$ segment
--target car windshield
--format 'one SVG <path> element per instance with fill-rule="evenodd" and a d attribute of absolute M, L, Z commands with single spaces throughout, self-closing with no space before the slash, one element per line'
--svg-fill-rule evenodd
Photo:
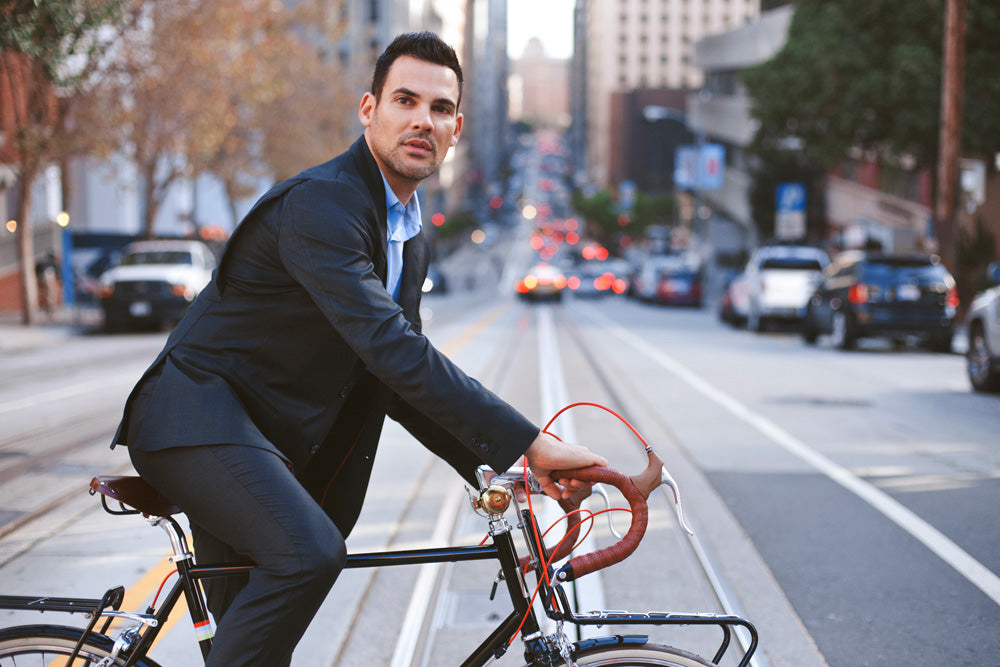
<path fill-rule="evenodd" d="M 921 281 L 945 281 L 947 273 L 945 267 L 939 264 L 932 263 L 928 260 L 912 259 L 886 259 L 869 262 L 865 270 L 866 279 L 873 282 L 894 280 Z"/>
<path fill-rule="evenodd" d="M 764 260 L 761 266 L 762 269 L 806 270 L 821 271 L 822 267 L 821 263 L 816 259 L 797 257 L 772 257 Z"/>
<path fill-rule="evenodd" d="M 172 250 L 157 250 L 153 251 L 139 251 L 126 255 L 121 263 L 124 265 L 142 265 L 165 264 L 182 264 L 189 265 L 193 264 L 193 259 L 191 253 L 186 251 Z"/>

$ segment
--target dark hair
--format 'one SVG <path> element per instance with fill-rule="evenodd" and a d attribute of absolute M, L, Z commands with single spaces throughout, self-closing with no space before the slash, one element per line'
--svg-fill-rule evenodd
<path fill-rule="evenodd" d="M 401 56 L 409 56 L 447 67 L 454 71 L 458 79 L 459 95 L 456 104 L 460 104 L 463 90 L 463 73 L 454 49 L 433 32 L 424 31 L 400 34 L 393 40 L 379 57 L 376 62 L 371 89 L 377 100 L 380 99 L 389 70 L 396 59 Z"/>

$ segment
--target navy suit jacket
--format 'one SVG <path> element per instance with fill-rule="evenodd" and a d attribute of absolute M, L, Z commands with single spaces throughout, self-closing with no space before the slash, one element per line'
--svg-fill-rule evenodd
<path fill-rule="evenodd" d="M 275 186 L 255 204 L 231 237 L 212 282 L 201 292 L 126 402 L 124 417 L 113 442 L 148 451 L 196 445 L 239 444 L 259 447 L 281 455 L 346 536 L 360 511 L 384 417 L 388 413 L 471 482 L 475 466 L 482 463 L 503 471 L 516 461 L 538 433 L 538 428 L 450 361 L 422 335 L 419 314 L 421 290 L 429 259 L 429 246 L 422 233 L 406 243 L 398 304 L 385 289 L 387 267 L 385 191 L 382 176 L 363 136 L 348 151 Z"/>

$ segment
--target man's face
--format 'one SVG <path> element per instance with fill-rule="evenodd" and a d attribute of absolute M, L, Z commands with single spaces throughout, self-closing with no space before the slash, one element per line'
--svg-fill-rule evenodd
<path fill-rule="evenodd" d="M 450 68 L 407 56 L 401 56 L 391 65 L 379 101 L 369 92 L 363 96 L 359 112 L 368 144 L 385 177 L 400 199 L 406 201 L 420 181 L 436 172 L 451 146 L 456 144 L 461 132 L 463 117 L 457 110 L 459 90 L 457 76 Z"/>

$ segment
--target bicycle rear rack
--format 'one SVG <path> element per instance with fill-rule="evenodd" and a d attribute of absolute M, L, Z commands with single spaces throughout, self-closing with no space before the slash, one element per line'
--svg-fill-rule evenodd
<path fill-rule="evenodd" d="M 718 664 L 730 646 L 734 628 L 742 627 L 750 633 L 750 643 L 737 667 L 748 667 L 758 644 L 758 635 L 755 627 L 747 620 L 737 616 L 702 613 L 649 612 L 637 613 L 622 611 L 596 611 L 577 614 L 567 610 L 566 614 L 549 614 L 554 618 L 575 624 L 601 626 L 610 625 L 715 625 L 721 628 L 723 635 L 721 644 L 712 660 L 712 664 Z M 562 584 L 554 587 L 560 599 L 562 609 L 571 610 L 572 606 Z"/>

